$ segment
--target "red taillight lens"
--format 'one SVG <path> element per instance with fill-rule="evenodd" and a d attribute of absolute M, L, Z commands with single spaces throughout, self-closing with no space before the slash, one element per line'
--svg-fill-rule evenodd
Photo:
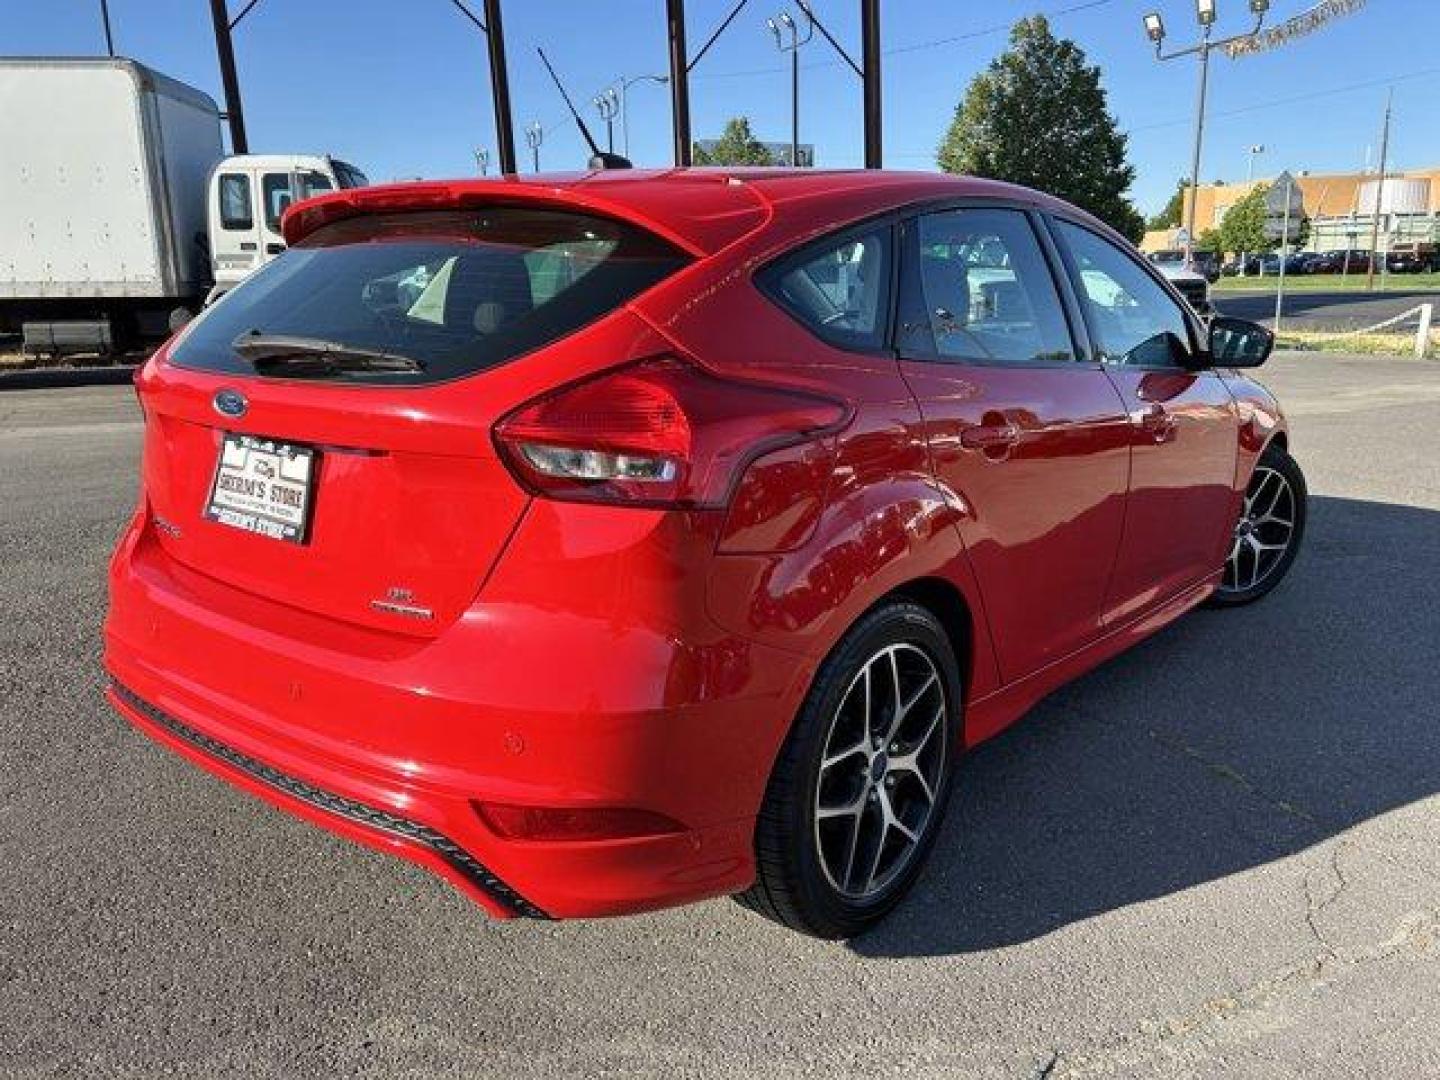
<path fill-rule="evenodd" d="M 849 413 L 845 404 L 805 392 L 721 378 L 682 361 L 666 357 L 618 369 L 539 398 L 506 417 L 496 427 L 496 441 L 513 471 L 531 489 L 548 497 L 578 501 L 690 507 L 723 506 L 740 471 L 756 455 L 836 429 Z"/>

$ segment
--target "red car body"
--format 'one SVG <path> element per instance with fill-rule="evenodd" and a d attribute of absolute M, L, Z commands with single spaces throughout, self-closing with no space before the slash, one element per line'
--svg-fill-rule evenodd
<path fill-rule="evenodd" d="M 949 631 L 964 672 L 963 744 L 995 735 L 1045 694 L 1196 606 L 1216 588 L 1247 478 L 1265 445 L 1286 435 L 1272 396 L 1238 372 L 1110 369 L 1088 358 L 1041 368 L 926 363 L 835 347 L 810 332 L 751 280 L 757 270 L 812 239 L 907 208 L 977 202 L 1094 223 L 1063 203 L 1008 185 L 933 175 L 675 171 L 404 185 L 339 192 L 292 207 L 284 222 L 289 242 L 363 215 L 496 204 L 574 209 L 637 226 L 684 253 L 684 267 L 578 331 L 482 374 L 415 388 L 337 385 L 194 370 L 160 350 L 136 376 L 146 420 L 141 500 L 111 562 L 105 657 L 113 706 L 148 734 L 222 777 L 324 827 L 430 867 L 498 916 L 607 916 L 741 891 L 755 878 L 754 821 L 778 750 L 821 662 L 850 625 L 884 596 L 904 594 L 932 608 Z M 662 384 L 673 365 L 760 395 L 775 387 L 817 416 L 807 436 L 740 449 L 714 497 L 680 505 L 618 505 L 553 498 L 518 473 L 495 430 L 548 393 L 639 363 Z M 306 544 L 285 544 L 207 520 L 201 513 L 224 431 L 299 441 L 318 448 L 321 474 Z M 243 392 L 244 416 L 218 415 L 217 392 Z"/>

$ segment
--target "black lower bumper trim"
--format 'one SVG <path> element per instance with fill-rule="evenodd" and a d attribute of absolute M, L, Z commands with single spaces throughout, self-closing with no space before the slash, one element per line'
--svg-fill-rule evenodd
<path fill-rule="evenodd" d="M 549 918 L 543 911 L 528 901 L 452 840 L 436 830 L 385 811 L 322 789 L 284 773 L 190 727 L 141 698 L 122 684 L 111 680 L 112 690 L 124 703 L 177 738 L 225 764 L 280 792 L 335 815 L 427 847 L 468 880 L 515 914 L 538 919 Z"/>

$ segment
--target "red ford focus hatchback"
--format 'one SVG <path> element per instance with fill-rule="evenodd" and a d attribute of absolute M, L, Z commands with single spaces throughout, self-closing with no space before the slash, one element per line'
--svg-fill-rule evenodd
<path fill-rule="evenodd" d="M 802 931 L 841 938 L 873 924 L 911 887 L 935 838 L 961 751 L 1000 731 L 1044 694 L 1205 601 L 1243 604 L 1271 590 L 1293 561 L 1305 522 L 1305 487 L 1273 397 L 1235 369 L 1262 363 L 1272 344 L 1264 328 L 1221 318 L 1205 326 L 1125 240 L 1071 206 L 1021 188 L 935 174 L 674 170 L 395 186 L 337 192 L 290 208 L 283 225 L 291 249 L 182 330 L 136 377 L 146 420 L 142 497 L 112 562 L 105 654 L 113 705 L 149 734 L 228 780 L 335 831 L 408 857 L 444 875 L 496 916 L 573 917 L 625 913 L 725 894 Z"/>

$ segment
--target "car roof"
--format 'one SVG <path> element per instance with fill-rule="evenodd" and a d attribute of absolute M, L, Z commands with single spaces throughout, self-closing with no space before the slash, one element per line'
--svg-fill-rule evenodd
<path fill-rule="evenodd" d="M 281 226 L 288 243 L 295 244 L 324 224 L 365 213 L 470 206 L 500 202 L 567 207 L 618 217 L 653 231 L 695 255 L 708 255 L 761 228 L 802 233 L 814 230 L 817 222 L 857 220 L 911 203 L 966 197 L 999 199 L 1076 212 L 1059 200 L 1020 186 L 980 178 L 931 172 L 773 168 L 675 168 L 654 170 L 613 170 L 402 183 L 339 191 L 294 204 L 286 213 Z"/>

